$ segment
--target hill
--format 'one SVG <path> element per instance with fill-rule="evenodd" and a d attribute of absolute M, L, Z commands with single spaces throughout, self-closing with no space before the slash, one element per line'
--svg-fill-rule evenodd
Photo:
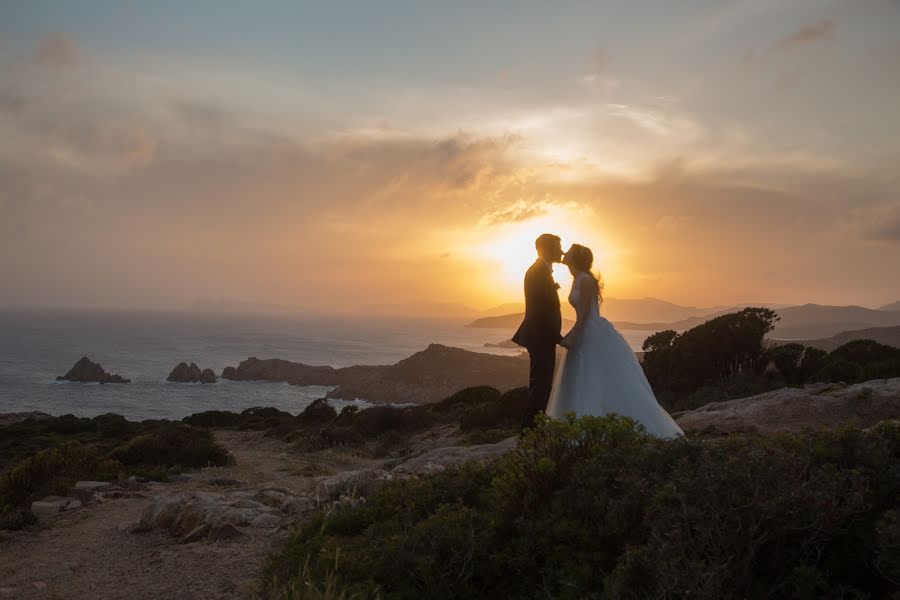
<path fill-rule="evenodd" d="M 522 321 L 525 313 L 515 313 L 505 315 L 490 317 L 479 318 L 466 325 L 466 327 L 475 328 L 498 329 L 504 329 L 514 331 L 518 328 Z M 574 322 L 568 319 L 563 319 L 563 328 L 571 327 Z"/>
<path fill-rule="evenodd" d="M 392 365 L 362 365 L 335 369 L 327 366 L 315 366 L 279 359 L 260 359 L 253 357 L 241 362 L 238 367 L 226 367 L 221 375 L 223 379 L 246 381 L 262 380 L 271 381 L 282 381 L 297 385 L 333 386 L 327 397 L 343 399 L 363 399 L 375 403 L 429 403 L 436 402 L 464 388 L 485 385 L 505 390 L 528 384 L 528 358 L 478 353 L 432 343 L 428 348 Z"/>
<path fill-rule="evenodd" d="M 885 305 L 879 308 L 879 310 L 886 311 L 900 311 L 900 301 L 899 301 L 889 304 Z"/>
<path fill-rule="evenodd" d="M 845 331 L 882 327 L 900 326 L 900 311 L 875 310 L 857 306 L 825 306 L 813 304 L 783 308 L 776 310 L 780 318 L 772 337 L 779 339 L 818 339 L 836 335 Z"/>
<path fill-rule="evenodd" d="M 652 297 L 637 299 L 623 299 L 610 297 L 603 300 L 603 313 L 609 320 L 617 322 L 653 323 L 678 321 L 695 317 L 700 317 L 732 309 L 728 306 L 706 307 L 683 306 Z"/>
<path fill-rule="evenodd" d="M 871 328 L 857 330 L 845 331 L 833 336 L 821 339 L 807 340 L 797 340 L 807 346 L 818 348 L 829 352 L 849 342 L 856 340 L 873 340 L 879 343 L 900 348 L 900 326 Z M 779 340 L 785 343 L 792 340 Z"/>

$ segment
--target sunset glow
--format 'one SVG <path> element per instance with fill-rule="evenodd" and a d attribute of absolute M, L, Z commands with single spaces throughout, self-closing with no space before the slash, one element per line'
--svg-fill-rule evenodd
<path fill-rule="evenodd" d="M 349 12 L 327 3 L 278 3 L 264 7 L 228 2 L 214 11 L 197 3 L 117 3 L 96 0 L 48 9 L 39 3 L 15 3 L 0 9 L 0 273 L 0 306 L 95 306 L 181 308 L 217 303 L 364 314 L 372 305 L 454 303 L 480 309 L 521 300 L 521 274 L 535 258 L 533 239 L 544 231 L 592 247 L 611 296 L 626 298 L 654 297 L 701 306 L 756 301 L 880 305 L 900 298 L 900 250 L 900 119 L 900 6 L 896 2 L 784 1 L 585 3 L 565 8 L 507 2 L 481 6 L 476 17 L 454 4 L 362 4 Z M 555 277 L 567 290 L 570 275 L 559 266 Z"/>

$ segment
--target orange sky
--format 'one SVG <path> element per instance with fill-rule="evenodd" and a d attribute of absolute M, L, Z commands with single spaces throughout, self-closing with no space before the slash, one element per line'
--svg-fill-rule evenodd
<path fill-rule="evenodd" d="M 337 7 L 299 5 L 257 14 L 259 29 L 237 37 L 249 9 L 231 5 L 208 24 L 198 9 L 172 3 L 168 10 L 137 6 L 112 13 L 101 0 L 71 8 L 4 7 L 0 16 L 0 306 L 95 306 L 181 308 L 228 304 L 310 311 L 367 312 L 374 306 L 461 302 L 477 309 L 520 300 L 521 273 L 534 258 L 533 237 L 546 230 L 593 248 L 610 297 L 653 297 L 699 306 L 757 302 L 881 305 L 900 299 L 900 57 L 900 6 L 887 0 L 855 3 L 763 0 L 688 4 L 677 10 L 669 3 L 552 12 L 537 4 L 508 21 L 509 10 L 487 8 L 477 18 L 458 9 L 410 6 L 398 15 L 346 15 Z M 374 21 L 395 32 L 377 36 L 361 23 Z M 92 11 L 116 22 L 98 30 Z M 658 22 L 644 18 L 654 10 L 669 14 Z"/>

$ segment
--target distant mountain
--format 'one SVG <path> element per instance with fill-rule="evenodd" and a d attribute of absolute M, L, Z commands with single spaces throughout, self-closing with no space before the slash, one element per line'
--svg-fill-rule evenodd
<path fill-rule="evenodd" d="M 812 340 L 796 340 L 804 345 L 816 347 L 829 352 L 849 342 L 856 340 L 873 340 L 879 343 L 900 348 L 900 326 L 894 326 L 892 327 L 883 327 L 849 331 L 845 331 L 833 336 L 827 338 Z M 781 343 L 786 343 L 791 340 L 782 340 Z"/>
<path fill-rule="evenodd" d="M 898 301 L 893 303 L 885 305 L 879 308 L 879 310 L 884 311 L 900 311 L 900 301 Z"/>
<path fill-rule="evenodd" d="M 637 299 L 623 299 L 610 297 L 604 299 L 602 311 L 607 318 L 614 322 L 651 323 L 668 323 L 730 310 L 730 306 L 701 307 L 683 306 L 652 297 Z"/>
<path fill-rule="evenodd" d="M 874 310 L 856 306 L 827 306 L 808 304 L 801 306 L 791 306 L 775 309 L 780 318 L 772 335 L 773 338 L 787 340 L 822 339 L 847 331 L 885 327 L 900 326 L 900 311 Z M 668 329 L 683 331 L 697 326 L 717 316 L 739 310 L 744 307 L 733 307 L 708 314 L 669 322 L 636 322 L 612 319 L 617 328 L 624 330 L 639 330 L 654 332 Z M 476 319 L 467 327 L 513 330 L 522 322 L 522 312 L 495 317 Z M 564 323 L 564 328 L 570 326 Z"/>
<path fill-rule="evenodd" d="M 524 313 L 516 313 L 501 316 L 480 318 L 473 321 L 465 326 L 471 328 L 504 329 L 514 331 L 518 328 L 522 321 Z M 563 328 L 570 327 L 574 322 L 565 318 L 563 321 Z"/>
<path fill-rule="evenodd" d="M 375 304 L 365 307 L 366 315 L 381 317 L 434 317 L 457 318 L 472 318 L 479 315 L 480 311 L 464 304 L 453 302 L 442 302 L 413 301 L 404 303 L 388 304 Z"/>
<path fill-rule="evenodd" d="M 778 339 L 820 339 L 836 335 L 842 332 L 873 328 L 900 326 L 900 311 L 875 310 L 857 306 L 826 306 L 811 304 L 796 306 L 776 310 L 781 318 L 772 336 Z"/>

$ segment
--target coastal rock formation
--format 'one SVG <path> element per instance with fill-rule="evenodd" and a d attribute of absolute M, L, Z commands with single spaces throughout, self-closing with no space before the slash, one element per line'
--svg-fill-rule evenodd
<path fill-rule="evenodd" d="M 336 369 L 326 366 L 312 366 L 280 359 L 259 359 L 255 357 L 251 357 L 241 362 L 237 367 L 226 367 L 220 376 L 224 379 L 239 381 L 279 381 L 293 383 L 299 385 L 337 385 Z"/>
<path fill-rule="evenodd" d="M 310 512 L 316 505 L 306 496 L 299 496 L 281 488 L 268 488 L 259 490 L 239 491 L 228 494 L 197 491 L 155 496 L 141 517 L 139 530 L 166 529 L 182 543 L 189 543 L 203 539 L 226 539 L 242 535 L 241 527 L 272 529 L 286 522 L 289 516 L 295 517 Z"/>
<path fill-rule="evenodd" d="M 212 369 L 206 368 L 201 371 L 200 378 L 200 383 L 216 383 L 216 377 L 215 373 Z"/>
<path fill-rule="evenodd" d="M 122 377 L 117 374 L 110 374 L 105 371 L 100 364 L 92 362 L 88 357 L 81 357 L 65 375 L 56 377 L 56 381 L 66 381 L 86 383 L 90 383 L 95 382 L 103 384 L 110 383 L 130 383 L 130 380 Z"/>
<path fill-rule="evenodd" d="M 842 383 L 809 385 L 802 388 L 784 388 L 752 397 L 708 404 L 696 409 L 673 415 L 678 423 L 687 433 L 694 432 L 725 434 L 739 432 L 754 432 L 766 435 L 784 431 L 797 432 L 807 428 L 830 427 L 849 425 L 869 427 L 881 421 L 900 418 L 900 378 L 875 380 L 849 386 Z"/>
<path fill-rule="evenodd" d="M 260 360 L 254 357 L 241 362 L 237 368 L 227 367 L 222 374 L 223 378 L 235 380 L 255 380 L 284 381 L 298 385 L 336 386 L 328 392 L 327 397 L 347 400 L 362 399 L 375 403 L 430 403 L 437 402 L 464 388 L 486 385 L 503 391 L 528 384 L 528 357 L 513 357 L 473 352 L 432 343 L 428 348 L 392 365 L 358 366 L 335 369 L 331 367 L 313 366 L 277 359 Z"/>
<path fill-rule="evenodd" d="M 396 476 L 417 476 L 433 474 L 465 463 L 473 462 L 478 463 L 493 460 L 516 448 L 519 439 L 514 436 L 497 443 L 468 446 L 458 446 L 438 448 L 408 459 L 393 468 L 392 473 Z"/>
<path fill-rule="evenodd" d="M 189 366 L 186 362 L 181 362 L 172 370 L 167 378 L 167 381 L 185 383 L 216 383 L 216 378 L 215 373 L 210 369 L 205 369 L 201 370 L 195 363 L 191 362 Z"/>

